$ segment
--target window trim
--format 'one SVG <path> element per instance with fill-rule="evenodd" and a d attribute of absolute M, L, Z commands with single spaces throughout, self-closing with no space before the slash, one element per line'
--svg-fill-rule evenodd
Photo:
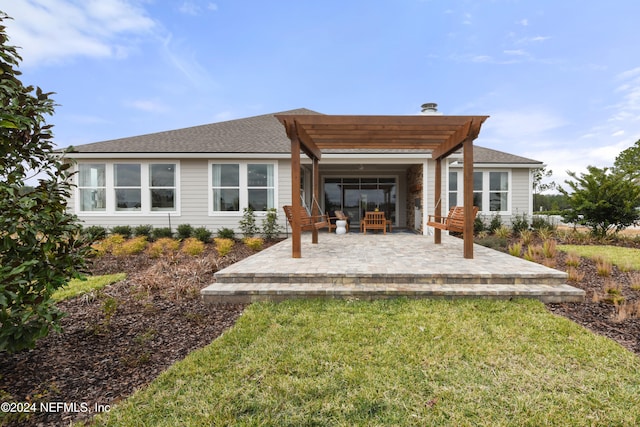
<path fill-rule="evenodd" d="M 115 159 L 107 161 L 102 161 L 95 159 L 79 160 L 75 168 L 79 173 L 80 165 L 85 164 L 105 164 L 105 183 L 106 201 L 106 209 L 102 211 L 85 211 L 81 210 L 80 186 L 76 187 L 74 212 L 79 216 L 165 216 L 170 213 L 173 216 L 181 216 L 181 198 L 180 173 L 181 167 L 180 160 L 161 159 L 155 160 L 144 160 Z M 141 186 L 136 188 L 140 188 L 141 194 L 141 209 L 137 211 L 133 210 L 116 210 L 116 203 L 115 188 L 135 188 L 133 187 L 115 187 L 115 164 L 139 164 L 141 167 Z M 175 206 L 174 210 L 165 210 L 157 211 L 151 210 L 151 189 L 156 187 L 151 187 L 150 182 L 150 164 L 175 164 L 175 194 L 174 198 Z"/>
<path fill-rule="evenodd" d="M 486 215 L 511 215 L 513 210 L 512 206 L 513 186 L 512 180 L 513 174 L 511 169 L 479 169 L 475 168 L 473 173 L 482 173 L 483 179 L 483 187 L 481 192 L 482 196 L 482 206 L 480 206 L 479 213 Z M 497 173 L 507 173 L 507 183 L 508 189 L 506 190 L 507 194 L 507 210 L 503 211 L 490 211 L 490 193 L 492 192 L 490 188 L 490 173 Z M 458 184 L 458 191 L 457 189 L 458 200 L 464 193 L 464 188 L 463 171 L 460 170 L 450 169 L 449 172 L 454 172 L 458 174 L 457 180 Z M 449 177 L 447 174 L 447 203 L 449 204 L 451 191 L 449 189 Z M 462 204 L 459 199 L 457 204 Z"/>
<path fill-rule="evenodd" d="M 248 165 L 263 164 L 273 165 L 273 178 L 274 208 L 278 209 L 279 203 L 279 198 L 278 161 L 272 161 L 255 159 L 249 160 L 228 160 L 214 159 L 208 161 L 207 187 L 208 195 L 208 216 L 213 217 L 227 216 L 240 217 L 244 214 L 244 209 L 249 206 L 249 196 L 248 198 L 249 189 L 263 189 L 272 187 L 248 187 Z M 239 165 L 239 211 L 213 211 L 213 175 L 212 164 L 235 164 Z M 266 211 L 253 211 L 257 214 L 261 214 L 266 213 Z"/>

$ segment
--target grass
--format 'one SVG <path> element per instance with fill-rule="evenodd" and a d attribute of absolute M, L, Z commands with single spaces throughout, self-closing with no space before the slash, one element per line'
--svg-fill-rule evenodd
<path fill-rule="evenodd" d="M 88 276 L 86 280 L 73 279 L 64 287 L 55 291 L 52 297 L 53 300 L 58 301 L 62 301 L 68 299 L 96 290 L 100 289 L 108 285 L 125 279 L 126 274 L 122 273 L 98 276 Z"/>
<path fill-rule="evenodd" d="M 620 268 L 636 270 L 640 270 L 640 249 L 622 247 L 606 245 L 558 245 L 557 249 L 570 253 L 575 253 L 583 257 L 590 258 L 595 260 L 599 258 L 607 260 Z"/>
<path fill-rule="evenodd" d="M 611 340 L 596 335 L 565 318 L 550 314 L 539 301 L 527 300 L 504 301 L 484 300 L 413 300 L 395 299 L 375 302 L 310 300 L 252 304 L 232 329 L 206 347 L 190 354 L 186 359 L 173 365 L 149 386 L 95 419 L 95 425 L 190 425 L 194 426 L 215 425 L 454 425 L 458 426 L 551 425 L 637 425 L 640 421 L 640 359 Z"/>

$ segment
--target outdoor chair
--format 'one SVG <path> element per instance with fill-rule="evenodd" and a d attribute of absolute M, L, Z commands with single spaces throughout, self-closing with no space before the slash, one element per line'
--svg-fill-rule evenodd
<path fill-rule="evenodd" d="M 382 230 L 386 235 L 387 223 L 384 212 L 366 212 L 362 225 L 363 231 L 365 235 L 368 230 Z"/>

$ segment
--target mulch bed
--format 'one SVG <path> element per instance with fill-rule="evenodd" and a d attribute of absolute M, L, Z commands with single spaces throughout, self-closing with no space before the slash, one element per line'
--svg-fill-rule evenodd
<path fill-rule="evenodd" d="M 0 401 L 25 402 L 54 402 L 77 403 L 79 412 L 51 412 L 31 414 L 21 419 L 0 419 L 0 425 L 62 425 L 74 421 L 90 419 L 94 414 L 94 405 L 113 405 L 154 380 L 160 373 L 192 351 L 207 345 L 235 323 L 244 310 L 244 305 L 209 305 L 202 302 L 199 293 L 200 289 L 212 282 L 214 272 L 253 253 L 247 246 L 237 244 L 231 253 L 221 258 L 209 244 L 203 256 L 193 257 L 180 254 L 153 260 L 144 254 L 125 257 L 105 256 L 95 260 L 91 269 L 92 274 L 127 272 L 127 279 L 97 292 L 58 304 L 68 314 L 62 322 L 63 334 L 53 334 L 39 341 L 35 349 L 12 355 L 3 354 L 0 366 Z M 605 283 L 610 280 L 619 283 L 625 303 L 640 302 L 640 291 L 630 289 L 630 274 L 613 267 L 611 277 L 598 276 L 594 261 L 581 258 L 580 270 L 585 273 L 582 280 L 572 285 L 587 291 L 587 300 L 580 304 L 548 304 L 547 308 L 615 341 L 640 356 L 640 319 L 616 320 L 617 307 L 603 300 L 594 302 L 593 294 L 603 295 Z M 554 261 L 556 269 L 565 270 L 565 255 L 559 251 Z"/>

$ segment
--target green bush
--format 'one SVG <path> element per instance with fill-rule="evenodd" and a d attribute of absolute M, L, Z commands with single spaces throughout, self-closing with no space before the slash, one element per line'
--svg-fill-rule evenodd
<path fill-rule="evenodd" d="M 60 330 L 60 320 L 63 314 L 56 306 L 52 296 L 55 291 L 65 286 L 70 279 L 81 277 L 90 248 L 82 227 L 75 216 L 69 213 L 67 203 L 72 194 L 72 163 L 65 158 L 71 148 L 59 153 L 53 142 L 52 125 L 45 122 L 45 117 L 53 115 L 55 103 L 48 93 L 32 86 L 24 86 L 19 77 L 21 73 L 18 69 L 21 59 L 15 47 L 7 45 L 4 21 L 10 18 L 0 12 L 0 130 L 0 221 L 2 225 L 0 233 L 0 352 L 14 352 L 34 347 L 37 340 L 49 334 L 51 329 Z M 27 178 L 38 174 L 39 179 L 36 187 L 25 189 Z"/>
<path fill-rule="evenodd" d="M 159 228 L 154 228 L 152 232 L 152 236 L 154 240 L 157 240 L 163 238 L 171 238 L 173 237 L 173 233 L 169 227 L 161 227 Z"/>
<path fill-rule="evenodd" d="M 512 219 L 512 230 L 515 235 L 519 235 L 522 231 L 529 229 L 529 222 L 526 214 L 522 213 L 524 214 L 519 214 L 515 215 Z"/>
<path fill-rule="evenodd" d="M 486 226 L 483 220 L 480 216 L 477 216 L 474 221 L 474 234 L 477 235 L 485 231 L 486 231 Z"/>
<path fill-rule="evenodd" d="M 107 233 L 107 228 L 100 226 L 95 225 L 83 228 L 83 232 L 89 241 L 94 241 L 102 239 L 106 237 Z"/>
<path fill-rule="evenodd" d="M 277 210 L 274 208 L 272 208 L 267 211 L 267 216 L 262 222 L 262 232 L 266 240 L 270 240 L 276 238 L 281 233 L 281 228 L 277 221 Z"/>
<path fill-rule="evenodd" d="M 198 227 L 193 230 L 192 236 L 196 238 L 204 243 L 208 243 L 211 242 L 212 235 L 211 231 L 204 227 Z"/>
<path fill-rule="evenodd" d="M 127 225 L 121 225 L 119 226 L 115 226 L 111 228 L 111 233 L 114 234 L 119 234 L 123 236 L 125 238 L 130 238 L 132 234 L 132 230 L 131 226 Z"/>
<path fill-rule="evenodd" d="M 502 227 L 502 219 L 500 215 L 496 214 L 494 214 L 491 218 L 489 226 L 489 232 L 494 234 L 496 230 Z"/>
<path fill-rule="evenodd" d="M 240 222 L 240 228 L 245 238 L 246 237 L 252 237 L 259 232 L 259 228 L 256 224 L 256 220 L 255 215 L 253 209 L 249 208 L 244 208 L 244 212 L 242 220 Z"/>
<path fill-rule="evenodd" d="M 181 239 L 186 239 L 192 236 L 193 231 L 193 227 L 189 224 L 180 224 L 177 228 L 177 237 Z"/>
<path fill-rule="evenodd" d="M 217 229 L 217 237 L 221 238 L 234 239 L 235 237 L 235 233 L 233 229 L 227 228 Z"/>
<path fill-rule="evenodd" d="M 143 236 L 148 238 L 148 239 L 152 237 L 152 233 L 153 227 L 150 225 L 139 225 L 134 228 L 134 236 L 138 237 L 142 237 Z"/>

